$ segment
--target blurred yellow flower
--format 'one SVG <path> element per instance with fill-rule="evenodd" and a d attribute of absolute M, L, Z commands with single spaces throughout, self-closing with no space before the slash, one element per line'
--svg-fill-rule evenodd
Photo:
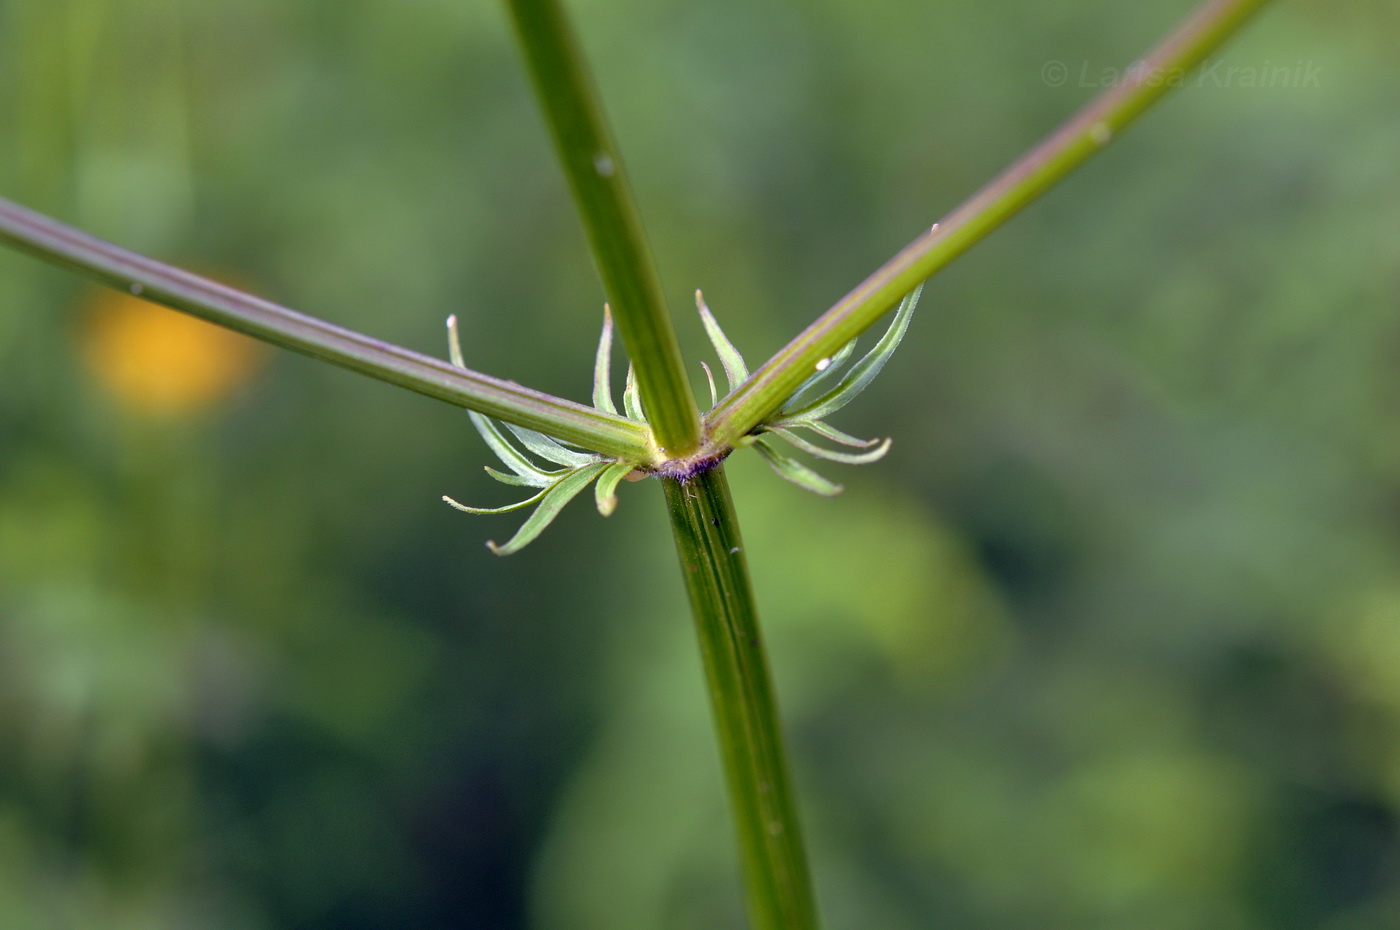
<path fill-rule="evenodd" d="M 193 414 L 219 401 L 249 379 L 266 358 L 262 346 L 250 338 L 122 292 L 102 288 L 90 298 L 81 336 L 86 363 L 102 387 L 127 411 L 154 418 L 170 418 Z"/>

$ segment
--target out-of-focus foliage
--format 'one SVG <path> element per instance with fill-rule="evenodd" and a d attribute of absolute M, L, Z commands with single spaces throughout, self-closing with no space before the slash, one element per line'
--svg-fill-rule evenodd
<path fill-rule="evenodd" d="M 816 501 L 736 456 L 736 492 L 786 714 L 827 923 L 843 927 L 1381 930 L 1400 915 L 1400 143 L 1392 59 L 1400 22 L 1394 3 L 1282 0 L 1223 57 L 1228 66 L 1316 68 L 1306 86 L 1249 87 L 1213 71 L 930 286 L 899 356 L 836 425 L 896 442 L 878 467 L 841 470 L 842 498 Z M 505 502 L 480 468 L 491 460 L 463 412 L 279 353 L 181 396 L 179 416 L 154 415 L 99 358 L 135 338 L 153 366 L 176 339 L 156 321 L 112 339 L 96 293 L 72 276 L 5 253 L 0 261 L 0 918 L 10 928 L 707 928 L 739 926 L 738 883 L 697 660 L 656 488 L 629 484 L 611 521 L 573 507 L 528 552 L 499 561 L 480 544 L 513 518 L 460 519 L 438 497 Z M 601 295 L 498 10 L 482 0 L 0 0 L 0 193 L 137 249 L 228 276 L 274 299 L 424 351 L 440 352 L 442 319 L 458 313 L 471 365 L 585 400 Z M 757 361 L 1054 124 L 1187 10 L 1187 2 L 711 2 L 584 0 L 572 3 L 610 105 L 694 366 L 705 342 L 685 296 L 702 286 L 740 349 Z M 226 350 L 186 332 L 192 352 Z"/>

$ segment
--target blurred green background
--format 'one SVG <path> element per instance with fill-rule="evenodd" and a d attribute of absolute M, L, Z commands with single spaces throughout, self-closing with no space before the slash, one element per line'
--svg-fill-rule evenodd
<path fill-rule="evenodd" d="M 1217 76 L 1174 97 L 1096 161 L 931 284 L 901 354 L 838 425 L 897 441 L 880 466 L 826 469 L 849 489 L 833 502 L 806 496 L 742 454 L 730 468 L 781 693 L 823 907 L 831 929 L 1385 929 L 1400 925 L 1400 135 L 1393 59 L 1400 13 L 1393 2 L 1282 1 L 1222 56 L 1231 66 L 1306 68 L 1316 79 L 1255 88 Z M 485 506 L 508 499 L 480 470 L 491 458 L 459 410 L 285 353 L 261 352 L 93 289 L 77 278 L 8 252 L 0 255 L 0 920 L 3 930 L 473 928 L 674 929 L 740 927 L 739 885 L 694 643 L 657 487 L 631 484 L 609 522 L 580 502 L 521 556 L 497 560 L 481 543 L 509 536 L 518 515 L 469 519 L 440 503 L 442 493 Z M 483 0 L 0 0 L 0 193 L 116 241 L 408 347 L 443 355 L 443 318 L 462 317 L 469 365 L 585 399 L 603 297 L 497 5 Z M 687 295 L 700 286 L 731 335 L 755 363 L 1090 96 L 1104 68 L 1123 66 L 1188 11 L 1188 2 L 994 2 L 578 0 L 575 10 L 630 167 L 695 374 L 703 343 Z"/>

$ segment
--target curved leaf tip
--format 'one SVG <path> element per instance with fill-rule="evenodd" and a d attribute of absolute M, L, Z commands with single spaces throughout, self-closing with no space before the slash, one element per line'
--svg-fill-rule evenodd
<path fill-rule="evenodd" d="M 541 534 L 572 499 L 597 478 L 596 502 L 601 515 L 608 516 L 617 508 L 616 488 L 619 482 L 632 476 L 639 462 L 609 459 L 573 448 L 546 434 L 510 423 L 502 425 L 481 414 L 469 410 L 469 418 L 490 449 L 510 471 L 502 472 L 486 466 L 487 474 L 504 484 L 539 489 L 536 493 L 522 501 L 495 508 L 470 507 L 444 495 L 442 499 L 453 508 L 469 514 L 498 514 L 538 505 L 513 536 L 503 545 L 490 540 L 486 545 L 493 553 L 504 556 L 518 552 Z M 613 326 L 610 310 L 605 303 L 603 327 L 595 360 L 593 396 L 595 408 L 616 414 L 609 385 Z M 449 356 L 455 366 L 464 367 L 456 314 L 447 317 Z M 629 416 L 644 420 L 634 373 L 630 368 L 624 402 Z M 559 468 L 543 467 L 530 458 L 530 454 Z"/>

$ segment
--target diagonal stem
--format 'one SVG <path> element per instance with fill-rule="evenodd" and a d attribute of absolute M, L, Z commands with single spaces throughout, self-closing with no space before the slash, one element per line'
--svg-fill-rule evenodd
<path fill-rule="evenodd" d="M 796 808 L 788 773 L 773 688 L 758 625 L 757 611 L 726 476 L 720 464 L 685 480 L 663 479 L 676 544 L 697 628 L 732 807 L 732 815 L 743 855 L 752 930 L 815 930 L 818 923 Z"/>
<path fill-rule="evenodd" d="M 603 454 L 648 461 L 653 453 L 643 425 L 475 371 L 457 368 L 447 363 L 296 312 L 194 274 L 129 251 L 0 198 L 0 241 L 50 262 L 79 271 L 103 283 L 275 344 L 468 409 L 550 434 Z"/>
<path fill-rule="evenodd" d="M 657 441 L 669 458 L 693 452 L 700 439 L 699 414 L 638 211 L 624 173 L 618 146 L 611 134 L 578 41 L 559 0 L 507 0 L 515 30 L 588 237 L 590 247 L 625 346 L 636 369 L 643 404 Z"/>
<path fill-rule="evenodd" d="M 1094 155 L 1169 90 L 1183 83 L 1188 72 L 1244 25 L 1268 0 L 1209 0 L 1128 71 L 1133 77 L 1103 93 L 925 234 L 920 236 L 798 335 L 717 407 L 708 420 L 707 449 L 714 452 L 729 448 L 766 419 L 812 373 L 817 362 L 830 356 L 873 324 L 908 292 L 973 246 Z"/>

